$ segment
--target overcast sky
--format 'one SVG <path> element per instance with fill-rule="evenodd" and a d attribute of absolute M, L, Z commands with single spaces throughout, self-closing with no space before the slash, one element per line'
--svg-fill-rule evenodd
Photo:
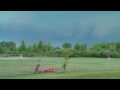
<path fill-rule="evenodd" d="M 52 46 L 58 46 L 62 47 L 62 46 L 64 42 L 68 42 L 72 44 L 73 47 L 77 41 L 83 44 L 85 43 L 89 46 L 93 45 L 95 43 L 99 43 L 103 41 L 109 42 L 116 41 L 120 41 L 120 11 L 0 11 L 0 41 L 13 41 L 19 46 L 21 42 L 21 40 L 24 40 L 27 46 L 28 45 L 32 45 L 32 44 L 41 40 L 44 41 L 48 41 L 50 42 Z"/>

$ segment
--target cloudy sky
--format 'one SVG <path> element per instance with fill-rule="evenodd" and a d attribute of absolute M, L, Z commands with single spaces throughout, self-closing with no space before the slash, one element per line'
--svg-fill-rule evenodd
<path fill-rule="evenodd" d="M 93 45 L 95 43 L 99 43 L 103 41 L 109 42 L 116 41 L 120 41 L 120 11 L 0 11 L 0 42 L 3 41 L 14 41 L 19 47 L 21 40 L 24 40 L 27 46 L 28 45 L 32 45 L 32 44 L 41 40 L 44 41 L 48 41 L 50 42 L 52 46 L 58 46 L 62 47 L 62 46 L 64 42 L 68 42 L 72 44 L 72 46 L 74 46 L 76 42 L 85 43 L 89 46 Z"/>

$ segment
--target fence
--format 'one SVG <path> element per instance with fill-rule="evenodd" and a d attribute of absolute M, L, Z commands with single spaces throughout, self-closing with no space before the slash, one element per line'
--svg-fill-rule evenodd
<path fill-rule="evenodd" d="M 55 69 L 55 73 L 63 72 L 64 70 L 62 66 L 64 61 L 64 58 L 58 57 L 45 57 L 41 59 L 43 60 L 39 60 L 39 59 L 35 57 L 36 58 L 9 58 L 5 59 L 7 58 L 0 59 L 0 78 L 13 77 L 19 75 L 28 75 L 33 74 L 35 68 L 37 64 L 40 64 L 39 70 L 41 71 L 44 69 L 42 68 L 51 67 Z M 91 71 L 107 71 L 116 70 L 120 70 L 120 60 L 118 59 L 111 58 L 110 60 L 109 60 L 105 58 L 71 58 L 68 63 L 66 68 L 66 72 L 74 72 Z"/>
<path fill-rule="evenodd" d="M 63 57 L 63 55 L 61 54 L 56 54 L 58 53 L 54 54 L 48 54 L 50 53 L 46 54 L 48 53 L 44 53 L 42 54 L 0 54 L 0 57 L 21 57 L 19 56 L 28 57 L 41 57 L 39 56 L 44 57 Z"/>

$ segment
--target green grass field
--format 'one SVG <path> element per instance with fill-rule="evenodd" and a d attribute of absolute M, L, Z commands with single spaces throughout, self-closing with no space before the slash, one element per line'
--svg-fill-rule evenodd
<path fill-rule="evenodd" d="M 62 67 L 64 60 L 64 58 L 56 57 L 43 57 L 41 62 L 38 59 L 38 57 L 27 58 L 27 57 L 20 58 L 14 57 L 10 57 L 8 58 L 0 58 L 0 78 L 2 79 L 6 78 L 8 79 L 15 78 L 32 79 L 55 79 L 53 78 L 62 79 L 73 79 L 94 78 L 120 78 L 120 59 L 118 58 L 112 58 L 109 60 L 106 58 L 71 58 L 68 63 L 66 70 L 66 73 L 63 73 L 63 67 Z M 55 72 L 53 73 L 47 73 L 33 74 L 33 72 L 36 66 L 36 64 L 40 64 L 40 66 L 39 70 L 43 71 L 41 70 L 44 68 L 50 68 L 50 67 L 55 69 Z"/>
<path fill-rule="evenodd" d="M 59 73 L 46 73 L 48 74 L 44 73 L 40 74 L 36 74 L 26 75 L 28 76 L 24 75 L 12 77 L 5 77 L 2 79 L 6 78 L 4 79 L 120 79 L 120 71 L 96 71 L 92 72 L 94 71 L 88 72 L 84 71 L 86 72 L 73 72 Z"/>

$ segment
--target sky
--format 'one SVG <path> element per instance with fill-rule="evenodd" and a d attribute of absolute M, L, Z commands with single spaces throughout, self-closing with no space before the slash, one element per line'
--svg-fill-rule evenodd
<path fill-rule="evenodd" d="M 0 11 L 0 42 L 3 41 L 13 41 L 16 43 L 17 47 L 19 46 L 22 40 L 24 40 L 27 46 L 30 45 L 34 44 L 32 43 L 37 43 L 40 41 L 48 42 L 49 41 L 51 45 L 55 47 L 57 46 L 62 47 L 62 45 L 66 42 L 71 43 L 73 48 L 77 42 L 78 42 L 82 44 L 87 44 L 87 46 L 91 46 L 96 43 L 100 43 L 104 41 L 107 42 L 111 42 L 120 41 L 120 11 Z"/>

